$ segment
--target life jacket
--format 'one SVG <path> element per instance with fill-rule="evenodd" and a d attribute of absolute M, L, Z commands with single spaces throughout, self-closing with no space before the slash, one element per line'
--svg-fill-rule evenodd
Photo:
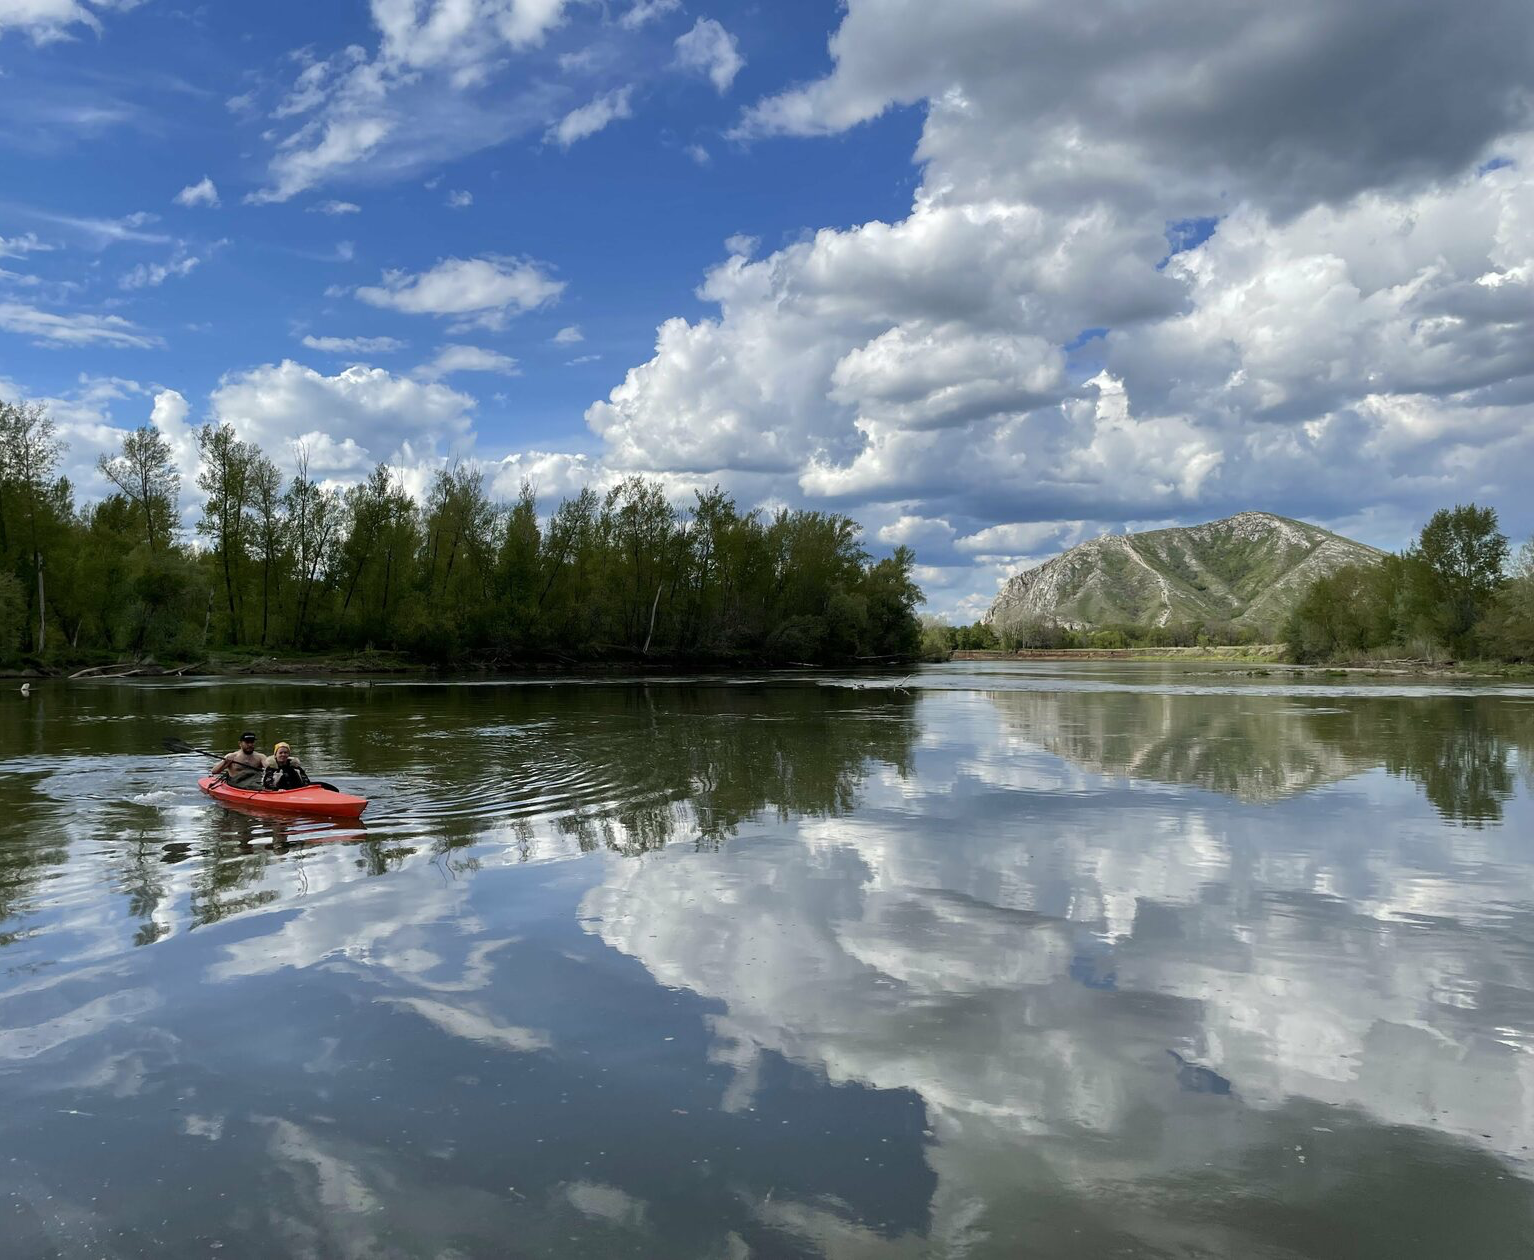
<path fill-rule="evenodd" d="M 284 767 L 274 759 L 270 760 L 266 770 L 265 783 L 268 789 L 277 791 L 307 786 L 311 781 L 298 759 L 290 757 Z"/>

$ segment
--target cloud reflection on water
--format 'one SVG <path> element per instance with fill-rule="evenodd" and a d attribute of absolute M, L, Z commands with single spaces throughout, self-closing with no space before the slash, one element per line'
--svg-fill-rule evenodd
<path fill-rule="evenodd" d="M 368 1255 L 462 1238 L 470 1256 L 511 1235 L 535 1250 L 578 1235 L 592 1247 L 685 1255 L 1155 1254 L 1507 1254 L 1534 1236 L 1528 1147 L 1534 1137 L 1534 860 L 1526 851 L 1531 706 L 1501 697 L 1353 697 L 1069 691 L 652 690 L 395 699 L 410 715 L 459 732 L 436 802 L 492 754 L 528 780 L 553 765 L 543 805 L 507 819 L 478 798 L 467 815 L 412 810 L 428 767 L 374 758 L 399 793 L 363 842 L 306 846 L 213 807 L 91 805 L 66 816 L 46 846 L 0 845 L 15 943 L 0 949 L 0 1049 L 29 1108 L 106 1113 L 191 1184 L 263 1161 L 269 1171 L 236 1236 L 304 1254 Z M 74 1155 L 45 1141 L 26 1150 L 42 1189 Z M 33 750 L 28 776 L 76 770 Z M 359 755 L 343 727 L 332 758 Z M 183 1110 L 145 1138 L 171 1101 Z"/>

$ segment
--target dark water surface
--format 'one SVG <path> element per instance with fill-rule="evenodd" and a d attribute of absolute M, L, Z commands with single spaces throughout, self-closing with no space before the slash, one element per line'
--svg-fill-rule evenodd
<path fill-rule="evenodd" d="M 1341 686 L 1147 665 L 931 667 L 908 682 L 793 677 L 570 684 L 52 683 L 0 696 L 0 1256 L 644 1257 L 1522 1257 L 1534 1254 L 1534 693 L 1517 687 Z M 158 755 L 164 735 L 224 748 L 244 724 L 293 743 L 313 770 L 374 800 L 363 826 L 272 821 L 227 811 L 194 791 L 195 762 Z"/>

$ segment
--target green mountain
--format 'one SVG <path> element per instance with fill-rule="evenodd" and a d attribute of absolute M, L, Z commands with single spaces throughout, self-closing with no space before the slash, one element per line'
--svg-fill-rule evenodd
<path fill-rule="evenodd" d="M 1261 512 L 1246 512 L 1197 526 L 1101 537 L 1077 546 L 1050 561 L 1012 577 L 1001 590 L 984 619 L 999 626 L 1034 620 L 1081 628 L 1127 623 L 1145 625 L 1223 621 L 1275 632 L 1313 580 L 1346 564 L 1376 562 L 1384 553 L 1306 523 Z"/>

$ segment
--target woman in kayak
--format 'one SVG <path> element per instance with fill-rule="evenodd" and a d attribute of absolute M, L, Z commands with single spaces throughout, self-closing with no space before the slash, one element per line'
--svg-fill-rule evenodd
<path fill-rule="evenodd" d="M 254 732 L 246 731 L 241 735 L 238 749 L 224 758 L 212 771 L 213 776 L 221 778 L 232 786 L 246 790 L 261 790 L 269 759 L 255 751 L 256 736 Z"/>
<path fill-rule="evenodd" d="M 286 741 L 275 744 L 273 758 L 267 763 L 264 774 L 264 787 L 270 791 L 280 791 L 309 786 L 311 781 L 300 762 L 291 756 L 291 747 Z"/>

